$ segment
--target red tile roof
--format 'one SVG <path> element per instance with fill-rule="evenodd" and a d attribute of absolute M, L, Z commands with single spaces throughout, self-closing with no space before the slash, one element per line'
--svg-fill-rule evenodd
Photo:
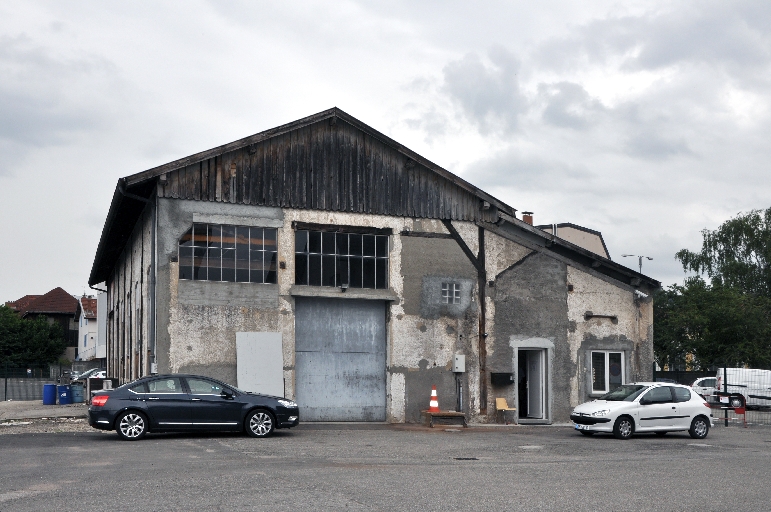
<path fill-rule="evenodd" d="M 85 318 L 90 319 L 96 319 L 97 315 L 97 299 L 91 298 L 85 296 L 80 298 L 80 303 L 84 312 Z"/>
<path fill-rule="evenodd" d="M 18 310 L 19 314 L 23 317 L 29 314 L 66 314 L 74 316 L 78 306 L 78 300 L 61 288 L 57 287 L 27 304 L 24 308 Z"/>
<path fill-rule="evenodd" d="M 15 301 L 9 301 L 5 303 L 5 307 L 6 306 L 17 312 L 25 308 L 32 302 L 37 299 L 41 297 L 41 295 L 25 295 L 25 296 Z"/>

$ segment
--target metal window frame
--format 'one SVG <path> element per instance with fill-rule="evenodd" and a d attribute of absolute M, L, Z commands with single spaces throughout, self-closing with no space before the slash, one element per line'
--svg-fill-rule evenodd
<path fill-rule="evenodd" d="M 275 253 L 278 254 L 278 229 L 271 227 L 249 226 L 230 224 L 209 223 L 201 222 L 194 222 L 191 227 L 193 238 L 191 248 L 205 248 L 206 251 L 203 257 L 204 264 L 207 268 L 207 279 L 196 279 L 194 271 L 191 279 L 179 277 L 180 280 L 198 281 L 221 282 L 247 283 L 254 284 L 277 284 L 277 277 L 276 283 L 266 282 L 265 261 L 266 253 L 270 253 L 275 252 L 266 249 L 264 244 L 265 234 L 265 230 L 273 230 L 276 243 Z M 226 281 L 222 279 L 223 263 L 224 258 L 220 257 L 219 272 L 220 270 L 220 280 L 209 279 L 208 270 L 209 266 L 208 261 L 209 252 L 208 235 L 210 226 L 220 226 L 220 234 L 224 226 L 232 227 L 236 235 L 240 229 L 246 229 L 248 234 L 249 277 L 248 281 Z M 261 266 L 262 271 L 262 281 L 252 281 L 252 251 L 259 252 L 262 258 Z M 251 229 L 258 229 L 262 230 L 262 249 L 252 249 Z M 196 231 L 195 225 L 205 226 L 206 232 L 206 244 L 202 246 L 195 244 Z M 180 261 L 181 238 L 177 244 L 177 261 Z M 237 260 L 236 255 L 236 248 L 233 248 L 234 254 L 234 273 L 238 270 L 236 264 Z M 222 242 L 220 242 L 220 251 L 222 251 Z M 193 258 L 195 258 L 193 250 Z"/>
<path fill-rule="evenodd" d="M 351 269 L 350 258 L 359 258 L 362 262 L 361 289 L 387 289 L 389 285 L 391 237 L 389 233 L 383 231 L 371 232 L 357 232 L 353 230 L 337 231 L 318 229 L 303 226 L 301 230 L 298 226 L 295 232 L 295 238 L 298 232 L 305 232 L 308 240 L 304 251 L 298 251 L 295 244 L 295 255 L 306 255 L 306 274 L 308 281 L 308 286 L 311 281 L 311 273 L 310 268 L 311 256 L 330 257 L 335 257 L 333 285 L 324 285 L 324 268 L 322 259 L 319 278 L 320 286 L 327 287 L 338 287 L 338 258 L 348 258 L 347 273 L 347 282 L 340 281 L 340 283 L 350 285 Z M 375 256 L 359 255 L 351 254 L 350 235 L 367 236 L 375 236 Z M 375 286 L 371 288 L 363 286 L 364 280 L 364 260 L 373 260 L 375 264 L 378 260 L 386 262 L 384 285 L 382 288 L 377 288 L 378 276 L 377 263 L 374 267 L 373 279 Z M 323 235 L 323 233 L 334 233 L 334 249 L 330 252 L 325 252 L 324 237 L 321 236 L 319 251 L 310 251 L 310 234 L 313 232 Z M 348 249 L 346 253 L 340 252 L 337 243 L 339 235 L 344 235 L 348 237 Z M 385 252 L 386 256 L 377 256 L 377 242 L 380 237 L 385 238 L 386 247 Z"/>

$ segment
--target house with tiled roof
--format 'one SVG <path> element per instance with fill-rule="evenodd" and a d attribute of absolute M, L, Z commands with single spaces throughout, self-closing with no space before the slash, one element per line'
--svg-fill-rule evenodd
<path fill-rule="evenodd" d="M 18 313 L 19 311 L 25 309 L 34 301 L 41 297 L 41 295 L 25 295 L 25 296 L 15 301 L 9 301 L 5 303 L 5 306 L 9 308 Z"/>
<path fill-rule="evenodd" d="M 17 300 L 5 304 L 12 309 L 23 318 L 33 319 L 40 316 L 45 317 L 50 324 L 58 323 L 62 327 L 67 345 L 63 358 L 74 360 L 77 354 L 77 343 L 78 329 L 75 319 L 75 315 L 79 304 L 77 299 L 59 286 L 42 295 L 27 295 Z"/>
<path fill-rule="evenodd" d="M 83 361 L 92 361 L 100 363 L 100 367 L 106 365 L 106 347 L 103 341 L 99 339 L 97 316 L 98 306 L 96 297 L 84 295 L 78 299 L 78 304 L 75 316 L 75 319 L 78 325 L 78 347 L 76 360 Z"/>

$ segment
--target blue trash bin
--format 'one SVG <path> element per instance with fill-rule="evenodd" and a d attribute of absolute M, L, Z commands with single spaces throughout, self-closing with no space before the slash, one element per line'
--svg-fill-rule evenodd
<path fill-rule="evenodd" d="M 43 389 L 43 405 L 56 405 L 57 399 L 57 388 L 56 384 L 44 384 Z"/>
<path fill-rule="evenodd" d="M 61 385 L 57 387 L 57 390 L 59 405 L 68 405 L 72 403 L 71 388 L 69 385 Z"/>
<path fill-rule="evenodd" d="M 83 403 L 84 399 L 84 390 L 83 385 L 79 384 L 73 384 L 69 387 L 71 387 L 71 397 L 72 403 Z"/>

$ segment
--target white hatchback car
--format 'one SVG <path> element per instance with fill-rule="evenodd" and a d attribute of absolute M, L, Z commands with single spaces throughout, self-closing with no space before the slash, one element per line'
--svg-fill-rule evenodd
<path fill-rule="evenodd" d="M 623 385 L 595 400 L 578 405 L 571 414 L 571 419 L 575 424 L 575 429 L 584 435 L 591 435 L 597 432 L 613 433 L 617 439 L 629 439 L 634 433 L 651 432 L 661 435 L 674 431 L 688 431 L 691 437 L 698 439 L 706 437 L 712 424 L 711 410 L 708 403 L 688 386 L 657 382 L 643 382 Z"/>

